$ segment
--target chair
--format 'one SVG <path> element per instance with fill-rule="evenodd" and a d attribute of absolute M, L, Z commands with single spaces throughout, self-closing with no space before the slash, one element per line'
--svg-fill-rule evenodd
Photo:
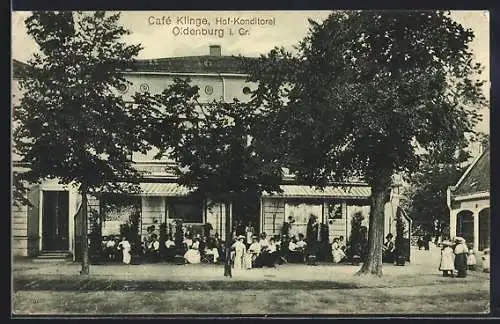
<path fill-rule="evenodd" d="M 209 254 L 203 253 L 201 257 L 201 262 L 204 263 L 213 264 L 214 262 L 214 256 L 213 254 Z"/>

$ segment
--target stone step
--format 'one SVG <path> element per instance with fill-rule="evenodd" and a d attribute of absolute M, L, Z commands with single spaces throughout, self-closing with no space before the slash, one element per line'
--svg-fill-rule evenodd
<path fill-rule="evenodd" d="M 57 258 L 52 259 L 48 258 L 36 258 L 31 261 L 34 263 L 60 263 L 69 264 L 73 263 L 72 259 L 70 258 L 65 259 Z"/>
<path fill-rule="evenodd" d="M 32 260 L 35 261 L 59 261 L 72 260 L 72 256 L 71 252 L 67 251 L 42 251 L 39 256 L 38 256 Z"/>

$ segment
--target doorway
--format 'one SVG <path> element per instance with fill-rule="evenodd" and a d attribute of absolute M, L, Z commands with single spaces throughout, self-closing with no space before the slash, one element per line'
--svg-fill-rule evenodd
<path fill-rule="evenodd" d="M 42 250 L 49 251 L 65 251 L 69 250 L 69 191 L 43 191 L 42 222 Z"/>
<path fill-rule="evenodd" d="M 485 208 L 479 212 L 479 250 L 483 250 L 490 247 L 490 208 Z"/>

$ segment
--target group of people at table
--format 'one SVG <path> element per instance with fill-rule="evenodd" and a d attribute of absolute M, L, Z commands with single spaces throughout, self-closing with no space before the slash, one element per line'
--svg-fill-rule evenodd
<path fill-rule="evenodd" d="M 235 269 L 247 269 L 263 267 L 273 267 L 277 264 L 290 263 L 304 263 L 310 251 L 303 234 L 294 235 L 283 237 L 279 235 L 269 237 L 265 232 L 258 235 L 234 235 L 230 251 L 231 263 Z M 181 254 L 185 263 L 195 264 L 200 263 L 219 263 L 225 260 L 225 243 L 219 239 L 218 234 L 208 237 L 198 234 L 184 236 L 181 248 L 175 242 L 172 236 L 168 236 L 164 243 L 163 253 L 160 254 L 160 242 L 157 235 L 153 233 L 143 244 L 143 254 L 148 261 L 156 262 L 161 260 L 172 261 Z M 107 261 L 120 260 L 127 265 L 131 262 L 131 245 L 125 237 L 121 239 L 109 236 L 104 238 L 103 247 Z M 345 259 L 345 246 L 343 242 L 343 237 L 333 239 L 332 246 L 332 259 L 336 264 Z"/>

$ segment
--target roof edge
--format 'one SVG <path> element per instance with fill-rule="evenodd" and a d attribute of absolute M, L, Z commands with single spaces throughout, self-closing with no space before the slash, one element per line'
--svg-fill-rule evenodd
<path fill-rule="evenodd" d="M 486 150 L 485 150 L 482 152 L 476 157 L 466 170 L 458 181 L 456 185 L 452 186 L 452 191 L 455 191 L 462 183 L 467 176 L 478 162 L 483 155 L 488 151 Z"/>

